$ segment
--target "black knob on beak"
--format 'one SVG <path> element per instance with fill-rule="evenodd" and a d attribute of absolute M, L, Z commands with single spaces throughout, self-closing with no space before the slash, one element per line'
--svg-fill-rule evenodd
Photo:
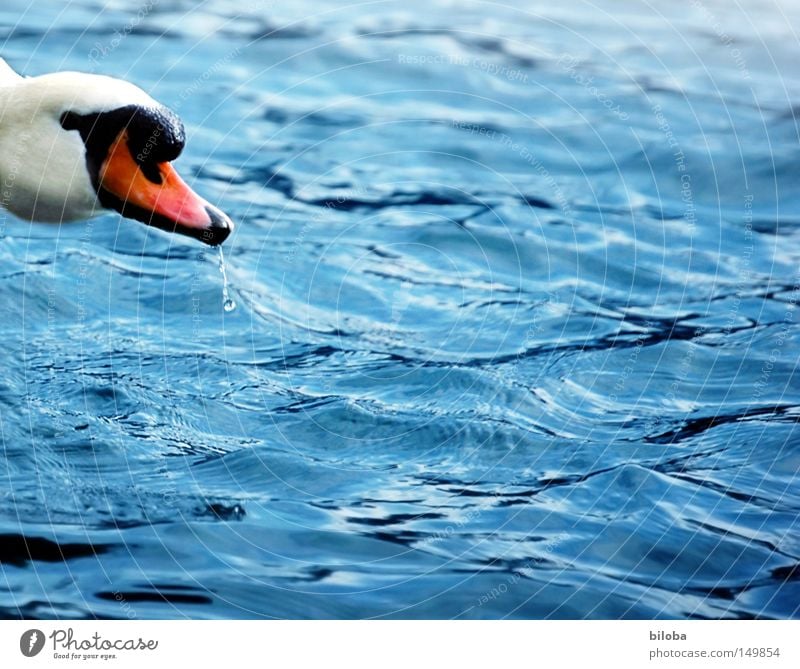
<path fill-rule="evenodd" d="M 205 208 L 210 220 L 210 225 L 201 231 L 200 240 L 209 245 L 214 246 L 220 245 L 228 238 L 234 227 L 234 225 L 230 218 L 221 211 L 209 205 Z"/>

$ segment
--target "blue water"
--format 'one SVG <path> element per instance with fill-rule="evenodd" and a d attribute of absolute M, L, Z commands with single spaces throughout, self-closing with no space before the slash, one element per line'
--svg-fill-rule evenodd
<path fill-rule="evenodd" d="M 771 0 L 628 3 L 529 2 L 526 11 L 492 3 L 406 0 L 343 6 L 329 2 L 37 2 L 6 0 L 0 10 L 0 54 L 25 75 L 73 68 L 129 78 L 178 111 L 190 139 L 177 165 L 195 188 L 230 214 L 238 229 L 224 246 L 234 310 L 225 312 L 216 250 L 111 215 L 67 226 L 29 225 L 2 214 L 0 358 L 0 615 L 48 618 L 454 617 L 473 618 L 783 618 L 800 616 L 800 381 L 796 373 L 800 340 L 800 216 L 798 28 L 800 4 Z"/>

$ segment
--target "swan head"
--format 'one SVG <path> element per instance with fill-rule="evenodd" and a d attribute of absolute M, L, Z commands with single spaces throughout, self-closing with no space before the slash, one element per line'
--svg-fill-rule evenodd
<path fill-rule="evenodd" d="M 220 245 L 233 230 L 233 222 L 222 211 L 195 193 L 178 174 L 172 163 L 182 152 L 186 138 L 183 124 L 175 113 L 129 82 L 100 75 L 69 72 L 61 72 L 23 80 L 17 87 L 16 100 L 24 100 L 40 149 L 45 148 L 48 158 L 45 164 L 33 166 L 43 172 L 50 185 L 36 190 L 36 200 L 56 199 L 55 207 L 61 206 L 60 221 L 80 217 L 81 203 L 87 202 L 87 190 L 95 208 L 112 209 L 124 216 L 164 230 L 189 236 L 210 245 Z M 54 208 L 44 201 L 36 203 L 42 212 Z M 68 179 L 62 172 L 70 170 L 70 165 L 75 165 Z M 37 220 L 35 212 L 31 212 L 30 219 Z"/>

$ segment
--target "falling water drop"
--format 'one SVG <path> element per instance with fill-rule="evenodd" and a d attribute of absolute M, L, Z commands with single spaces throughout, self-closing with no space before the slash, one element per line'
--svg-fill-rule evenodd
<path fill-rule="evenodd" d="M 236 307 L 236 303 L 230 296 L 228 286 L 228 281 L 225 264 L 223 251 L 221 246 L 218 247 L 219 253 L 219 269 L 222 275 L 223 281 L 223 308 L 225 312 L 232 312 Z"/>

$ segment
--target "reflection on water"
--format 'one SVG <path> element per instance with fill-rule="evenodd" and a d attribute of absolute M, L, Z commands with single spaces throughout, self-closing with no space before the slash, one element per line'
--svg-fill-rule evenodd
<path fill-rule="evenodd" d="M 230 213 L 238 228 L 225 247 L 232 310 L 223 309 L 216 253 L 113 215 L 59 229 L 2 218 L 1 432 L 0 611 L 7 616 L 64 617 L 797 617 L 800 598 L 798 386 L 800 215 L 797 184 L 796 5 L 748 0 L 741 11 L 723 2 L 566 5 L 532 3 L 529 11 L 482 3 L 396 2 L 342 8 L 333 3 L 131 3 L 74 2 L 67 8 L 15 0 L 0 9 L 1 54 L 27 75 L 58 69 L 89 70 L 131 79 L 181 113 L 190 138 L 179 165 L 201 193 Z"/>

